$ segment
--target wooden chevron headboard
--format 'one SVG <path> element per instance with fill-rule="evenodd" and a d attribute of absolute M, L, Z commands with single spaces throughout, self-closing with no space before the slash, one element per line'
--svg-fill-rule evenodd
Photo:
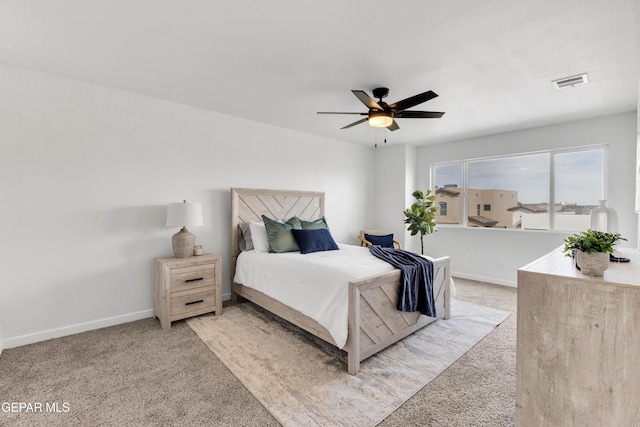
<path fill-rule="evenodd" d="M 235 261 L 240 251 L 238 242 L 239 238 L 238 224 L 253 221 L 262 221 L 261 214 L 274 219 L 287 219 L 293 216 L 297 216 L 304 220 L 312 220 L 324 216 L 324 192 L 281 190 L 237 188 L 231 188 L 231 278 L 235 273 Z"/>

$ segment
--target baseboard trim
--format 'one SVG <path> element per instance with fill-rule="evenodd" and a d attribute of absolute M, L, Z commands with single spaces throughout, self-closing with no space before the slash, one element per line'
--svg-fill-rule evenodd
<path fill-rule="evenodd" d="M 155 312 L 152 309 L 142 311 L 98 320 L 44 331 L 0 340 L 0 356 L 4 349 L 8 349 L 61 337 L 92 330 L 113 326 L 120 324 L 143 319 L 153 317 Z M 517 287 L 517 283 L 494 278 L 455 272 L 451 272 L 452 276 L 470 280 L 473 280 L 512 287 Z M 223 295 L 223 300 L 231 300 L 231 293 Z"/>
<path fill-rule="evenodd" d="M 11 338 L 6 338 L 0 342 L 0 350 L 12 348 L 56 338 L 75 334 L 91 330 L 99 329 L 120 324 L 152 317 L 154 316 L 154 311 L 151 309 L 138 312 L 98 320 L 69 326 L 43 331 Z"/>
<path fill-rule="evenodd" d="M 464 279 L 472 280 L 489 283 L 505 286 L 512 287 L 517 287 L 517 282 L 509 281 L 490 277 L 486 277 L 477 275 L 455 272 L 452 271 L 451 275 L 454 277 L 458 277 Z"/>

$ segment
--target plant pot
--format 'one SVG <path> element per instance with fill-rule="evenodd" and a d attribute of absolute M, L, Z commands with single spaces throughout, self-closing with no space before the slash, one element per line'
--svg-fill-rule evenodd
<path fill-rule="evenodd" d="M 604 272 L 609 266 L 609 253 L 597 252 L 591 254 L 581 251 L 576 251 L 576 266 L 580 269 L 583 274 L 591 276 L 603 276 Z"/>

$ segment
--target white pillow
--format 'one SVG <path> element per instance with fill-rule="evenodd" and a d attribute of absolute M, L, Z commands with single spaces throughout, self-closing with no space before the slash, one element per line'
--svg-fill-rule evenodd
<path fill-rule="evenodd" d="M 254 250 L 257 252 L 269 252 L 269 246 L 268 237 L 264 223 L 260 222 L 251 221 L 250 225 L 251 237 L 253 242 Z"/>

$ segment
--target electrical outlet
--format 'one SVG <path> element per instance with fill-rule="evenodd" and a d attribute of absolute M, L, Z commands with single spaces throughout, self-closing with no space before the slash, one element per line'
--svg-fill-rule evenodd
<path fill-rule="evenodd" d="M 505 267 L 505 263 L 504 259 L 499 259 L 498 262 L 498 266 L 499 268 L 503 268 Z"/>

